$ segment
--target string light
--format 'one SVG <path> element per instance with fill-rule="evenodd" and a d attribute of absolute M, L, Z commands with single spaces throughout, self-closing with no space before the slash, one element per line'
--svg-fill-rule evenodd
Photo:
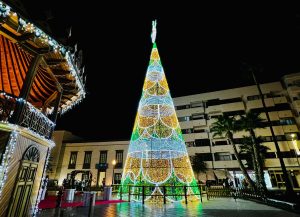
<path fill-rule="evenodd" d="M 122 185 L 132 184 L 136 190 L 139 185 L 149 185 L 155 187 L 145 200 L 156 200 L 161 201 L 160 197 L 153 196 L 158 194 L 162 195 L 162 190 L 160 186 L 165 185 L 188 185 L 195 184 L 196 182 L 184 141 L 166 79 L 154 38 L 153 42 L 153 46 L 143 88 L 142 96 L 140 100 L 133 130 L 131 138 L 127 157 L 122 177 Z M 197 189 L 188 187 L 188 192 L 199 193 Z M 174 201 L 174 197 L 167 196 L 168 201 Z M 140 201 L 138 197 L 133 200 Z M 178 197 L 178 201 L 184 198 Z"/>
<path fill-rule="evenodd" d="M 8 144 L 3 155 L 2 161 L 0 167 L 0 199 L 2 195 L 2 190 L 7 178 L 7 173 L 9 169 L 10 161 L 11 158 L 14 152 L 15 147 L 17 140 L 18 134 L 15 129 L 11 132 L 11 133 Z"/>
<path fill-rule="evenodd" d="M 47 187 L 45 186 L 40 186 L 39 192 L 37 197 L 35 206 L 33 210 L 33 216 L 36 216 L 38 211 L 39 211 L 38 206 L 39 205 L 43 190 L 43 187 Z M 47 168 L 49 161 L 50 154 L 49 154 L 51 151 L 51 147 L 48 152 L 48 153 L 47 157 L 45 161 L 45 165 L 44 168 Z M 43 185 L 46 175 L 46 169 L 44 169 L 41 180 L 41 185 Z"/>
<path fill-rule="evenodd" d="M 1 1 L 0 2 L 0 16 L 5 17 L 7 17 L 10 13 L 10 7 Z"/>

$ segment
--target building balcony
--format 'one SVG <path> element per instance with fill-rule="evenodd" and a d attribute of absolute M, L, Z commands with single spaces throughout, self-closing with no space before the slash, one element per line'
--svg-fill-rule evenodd
<path fill-rule="evenodd" d="M 288 87 L 288 90 L 294 92 L 300 92 L 300 87 L 295 85 L 296 86 L 292 86 Z"/>
<path fill-rule="evenodd" d="M 239 165 L 237 160 L 231 160 L 227 161 L 214 161 L 214 168 L 220 169 L 231 168 L 239 168 Z"/>
<path fill-rule="evenodd" d="M 299 168 L 300 164 L 300 159 L 294 158 L 283 158 L 284 162 L 286 167 L 294 167 Z M 272 168 L 281 168 L 281 166 L 278 158 L 274 158 L 272 159 L 265 159 L 265 167 Z"/>
<path fill-rule="evenodd" d="M 54 129 L 55 125 L 50 119 L 28 102 L 22 99 L 11 96 L 1 91 L 0 96 L 0 121 L 4 123 L 11 124 L 16 124 L 20 126 L 28 129 L 46 138 L 50 137 Z M 13 121 L 13 117 L 17 112 L 20 113 L 18 121 Z"/>

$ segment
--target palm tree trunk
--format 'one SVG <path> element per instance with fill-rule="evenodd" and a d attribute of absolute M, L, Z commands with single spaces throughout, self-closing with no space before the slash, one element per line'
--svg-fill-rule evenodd
<path fill-rule="evenodd" d="M 256 138 L 254 130 L 250 130 L 250 134 L 252 139 L 253 145 L 253 151 L 255 163 L 256 167 L 257 167 L 256 176 L 258 178 L 257 183 L 258 186 L 257 186 L 261 194 L 265 195 L 267 191 L 265 182 L 264 180 L 264 176 L 261 158 L 259 152 L 259 145 Z"/>
<path fill-rule="evenodd" d="M 256 182 L 256 186 L 259 181 L 259 178 L 260 180 L 258 173 L 259 175 L 259 173 L 256 162 L 254 152 L 254 148 L 252 143 L 251 150 L 251 155 L 253 168 L 255 172 Z"/>
<path fill-rule="evenodd" d="M 233 146 L 234 154 L 239 164 L 240 168 L 242 172 L 242 173 L 252 189 L 256 189 L 254 183 L 248 174 L 246 169 L 244 165 L 241 160 L 237 150 L 236 145 L 233 141 L 233 135 L 231 134 L 229 134 L 228 137 L 229 140 L 232 146 Z"/>

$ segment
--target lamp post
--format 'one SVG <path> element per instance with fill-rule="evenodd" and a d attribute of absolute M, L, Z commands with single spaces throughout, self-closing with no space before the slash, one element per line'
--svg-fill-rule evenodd
<path fill-rule="evenodd" d="M 114 183 L 114 171 L 116 163 L 116 160 L 113 160 L 112 163 L 113 167 L 112 180 L 112 186 Z"/>
<path fill-rule="evenodd" d="M 297 142 L 296 134 L 293 133 L 292 135 L 291 133 L 292 141 L 294 147 L 293 151 L 294 149 L 294 153 L 299 167 L 300 165 L 299 161 L 298 156 L 300 153 Z"/>

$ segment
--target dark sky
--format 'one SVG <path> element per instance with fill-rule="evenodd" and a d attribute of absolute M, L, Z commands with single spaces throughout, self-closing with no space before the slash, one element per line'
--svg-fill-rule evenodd
<path fill-rule="evenodd" d="M 256 75 L 260 82 L 278 81 L 282 75 L 291 73 L 300 72 L 300 8 L 296 5 L 231 5 L 225 4 L 219 5 L 189 4 L 183 0 L 179 5 L 148 2 L 138 5 L 125 1 L 121 4 L 114 1 L 110 3 L 100 3 L 105 1 L 99 1 L 98 6 L 90 1 L 80 1 L 80 5 L 75 1 L 52 0 L 47 4 L 42 1 L 28 0 L 22 0 L 32 18 L 45 19 L 50 10 L 52 15 L 47 17 L 56 37 L 67 36 L 66 28 L 72 25 L 72 36 L 68 43 L 73 44 L 78 41 L 78 47 L 83 50 L 85 69 L 87 76 L 87 95 L 85 100 L 73 109 L 60 117 L 57 123 L 57 129 L 69 130 L 78 135 L 93 140 L 110 140 L 129 139 L 132 129 L 152 46 L 150 38 L 151 30 L 151 21 L 157 18 L 157 44 L 170 89 L 173 97 L 181 96 L 254 84 L 252 80 L 247 80 L 242 74 L 242 62 L 260 66 L 262 71 Z"/>

